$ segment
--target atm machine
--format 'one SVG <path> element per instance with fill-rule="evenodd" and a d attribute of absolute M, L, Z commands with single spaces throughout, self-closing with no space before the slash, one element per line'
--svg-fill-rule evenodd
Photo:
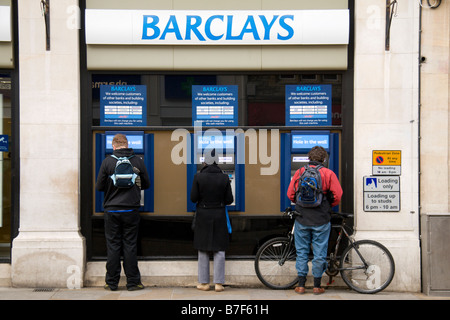
<path fill-rule="evenodd" d="M 95 134 L 95 179 L 97 178 L 100 167 L 105 158 L 113 153 L 112 140 L 115 134 L 120 133 L 125 134 L 128 140 L 129 147 L 134 149 L 135 155 L 140 157 L 143 159 L 149 175 L 150 181 L 150 188 L 141 191 L 141 207 L 140 211 L 145 212 L 154 212 L 154 169 L 153 165 L 154 153 L 154 139 L 153 134 L 146 134 L 142 131 L 107 131 L 104 133 L 99 133 Z M 104 192 L 102 192 L 95 190 L 95 212 L 103 212 L 104 210 L 103 206 Z"/>
<path fill-rule="evenodd" d="M 196 204 L 190 200 L 190 196 L 194 175 L 201 170 L 204 162 L 205 155 L 215 148 L 219 158 L 219 166 L 225 174 L 229 176 L 234 199 L 233 203 L 227 206 L 229 211 L 245 211 L 245 183 L 244 179 L 245 175 L 245 162 L 238 159 L 243 159 L 243 147 L 239 147 L 243 138 L 234 133 L 230 133 L 213 129 L 202 132 L 196 132 L 191 135 L 191 147 L 190 162 L 187 166 L 187 211 L 196 211 Z"/>
<path fill-rule="evenodd" d="M 291 131 L 291 133 L 282 133 L 281 138 L 280 155 L 281 159 L 280 164 L 281 168 L 280 181 L 280 211 L 283 211 L 290 206 L 294 209 L 294 205 L 287 197 L 287 190 L 292 179 L 296 171 L 309 163 L 307 154 L 312 147 L 317 146 L 321 146 L 328 152 L 328 158 L 324 165 L 335 172 L 339 179 L 339 137 L 338 133 L 332 133 L 329 131 Z"/>

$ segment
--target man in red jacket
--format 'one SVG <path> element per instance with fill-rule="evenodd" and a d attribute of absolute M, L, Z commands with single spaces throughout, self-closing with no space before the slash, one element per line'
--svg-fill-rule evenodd
<path fill-rule="evenodd" d="M 298 273 L 299 283 L 294 292 L 302 294 L 305 292 L 305 284 L 308 271 L 308 255 L 312 244 L 314 257 L 312 261 L 312 272 L 314 279 L 314 283 L 313 294 L 322 294 L 325 290 L 320 286 L 321 282 L 321 278 L 327 267 L 327 255 L 328 243 L 331 226 L 330 222 L 331 216 L 330 212 L 332 207 L 339 204 L 343 193 L 341 186 L 335 173 L 331 170 L 322 166 L 319 170 L 322 181 L 322 188 L 324 195 L 322 202 L 318 207 L 303 207 L 296 203 L 295 210 L 299 213 L 296 217 L 295 224 L 295 244 L 297 253 L 296 268 Z M 319 146 L 315 146 L 308 152 L 309 165 L 313 167 L 323 164 L 328 155 L 325 149 Z M 295 197 L 298 186 L 299 178 L 306 168 L 300 168 L 294 175 L 288 188 L 287 195 L 290 200 L 295 203 Z"/>

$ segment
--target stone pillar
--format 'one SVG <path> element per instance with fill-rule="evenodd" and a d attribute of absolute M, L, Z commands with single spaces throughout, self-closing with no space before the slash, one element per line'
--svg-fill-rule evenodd
<path fill-rule="evenodd" d="M 19 47 L 20 125 L 20 217 L 19 235 L 13 240 L 12 248 L 11 282 L 14 287 L 74 287 L 82 286 L 85 266 L 85 241 L 80 232 L 79 202 L 80 122 L 80 83 L 78 27 L 76 23 L 78 11 L 78 0 L 50 0 L 50 50 L 46 50 L 46 33 L 44 17 L 38 0 L 22 0 L 18 3 Z"/>
<path fill-rule="evenodd" d="M 378 241 L 385 245 L 393 255 L 396 266 L 396 272 L 392 284 L 385 290 L 410 291 L 415 292 L 420 291 L 420 259 L 418 189 L 418 53 L 419 32 L 418 28 L 419 14 L 419 4 L 414 1 L 403 1 L 399 3 L 390 28 L 390 50 L 385 50 L 386 24 L 386 1 L 372 0 L 369 1 L 355 1 L 355 64 L 354 105 L 354 149 L 355 223 L 357 239 L 370 239 Z M 363 208 L 363 177 L 372 175 L 372 150 L 401 150 L 400 207 L 398 211 L 375 212 Z"/>

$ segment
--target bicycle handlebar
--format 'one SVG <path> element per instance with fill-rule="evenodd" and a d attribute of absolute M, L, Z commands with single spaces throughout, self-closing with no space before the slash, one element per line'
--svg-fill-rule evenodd
<path fill-rule="evenodd" d="M 336 214 L 344 218 L 352 218 L 354 216 L 353 213 L 336 212 L 332 212 L 332 214 Z"/>
<path fill-rule="evenodd" d="M 283 213 L 291 218 L 295 215 L 300 215 L 302 214 L 289 207 L 287 207 Z M 332 214 L 335 214 L 340 216 L 343 218 L 351 218 L 354 216 L 353 213 L 336 212 L 332 212 Z"/>

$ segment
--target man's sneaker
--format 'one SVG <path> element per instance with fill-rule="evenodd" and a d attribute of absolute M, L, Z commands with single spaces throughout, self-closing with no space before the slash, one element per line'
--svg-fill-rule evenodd
<path fill-rule="evenodd" d="M 145 288 L 143 284 L 137 284 L 139 285 L 135 285 L 128 287 L 127 288 L 128 291 L 132 291 L 141 290 Z"/>
<path fill-rule="evenodd" d="M 104 287 L 105 290 L 116 291 L 117 289 L 117 287 L 108 285 L 109 284 L 105 284 Z"/>

